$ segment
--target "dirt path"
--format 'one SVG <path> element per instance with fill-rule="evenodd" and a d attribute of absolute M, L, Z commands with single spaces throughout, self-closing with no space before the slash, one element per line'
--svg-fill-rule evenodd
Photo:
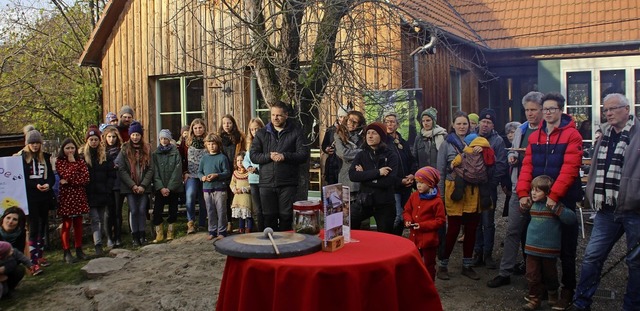
<path fill-rule="evenodd" d="M 42 294 L 42 298 L 26 302 L 14 308 L 16 310 L 150 310 L 214 310 L 226 257 L 215 252 L 210 241 L 206 241 L 206 234 L 200 233 L 181 238 L 168 243 L 157 245 L 148 245 L 137 251 L 133 251 L 134 257 L 120 270 L 98 279 L 85 281 L 78 285 L 53 288 Z M 512 277 L 511 285 L 495 289 L 486 288 L 486 281 L 497 275 L 497 270 L 476 269 L 482 278 L 477 282 L 460 275 L 461 259 L 461 245 L 457 245 L 451 258 L 450 271 L 452 279 L 448 281 L 437 280 L 436 285 L 440 293 L 444 310 L 520 310 L 526 291 L 526 280 L 521 276 Z M 620 310 L 622 298 L 626 282 L 627 270 L 624 264 L 620 264 L 608 275 L 604 278 L 600 287 L 616 290 L 618 297 L 614 300 L 596 299 L 592 310 Z M 497 217 L 497 225 L 495 258 L 500 258 L 502 250 L 499 245 L 506 225 L 503 218 Z M 615 247 L 610 259 L 605 266 L 607 268 L 624 253 L 625 243 L 623 238 Z M 586 240 L 579 238 L 578 263 L 581 259 Z M 543 309 L 549 309 L 543 303 Z"/>

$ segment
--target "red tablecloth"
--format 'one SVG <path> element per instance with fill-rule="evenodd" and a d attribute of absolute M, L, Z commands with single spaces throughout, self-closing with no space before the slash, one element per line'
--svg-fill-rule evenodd
<path fill-rule="evenodd" d="M 360 242 L 346 244 L 343 248 L 333 253 L 319 252 L 310 255 L 281 259 L 243 259 L 229 256 L 227 259 L 216 309 L 233 311 L 244 310 L 252 311 L 265 310 L 327 311 L 334 310 L 379 310 L 383 311 L 406 310 L 443 310 L 438 293 L 423 264 L 415 245 L 407 239 L 389 234 L 367 231 L 352 231 L 352 237 Z"/>

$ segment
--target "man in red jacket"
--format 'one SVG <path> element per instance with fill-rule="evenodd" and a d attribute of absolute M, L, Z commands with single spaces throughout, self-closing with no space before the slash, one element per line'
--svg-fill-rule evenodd
<path fill-rule="evenodd" d="M 547 198 L 546 205 L 552 207 L 560 203 L 575 211 L 576 202 L 583 199 L 579 171 L 581 165 L 583 152 L 582 147 L 582 138 L 571 116 L 563 113 L 565 100 L 560 93 L 549 93 L 542 98 L 544 120 L 538 130 L 530 135 L 516 190 L 520 201 L 520 208 L 526 210 L 530 208 L 532 203 L 529 196 L 532 179 L 543 174 L 552 177 L 555 181 Z M 563 310 L 571 304 L 576 284 L 576 266 L 575 262 L 578 232 L 578 223 L 570 225 L 563 224 L 562 229 L 561 259 L 562 265 L 562 289 L 559 302 L 552 308 L 556 310 Z"/>

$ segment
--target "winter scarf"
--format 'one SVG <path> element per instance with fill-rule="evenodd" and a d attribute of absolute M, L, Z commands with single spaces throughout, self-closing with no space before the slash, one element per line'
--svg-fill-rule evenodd
<path fill-rule="evenodd" d="M 606 159 L 608 151 L 611 132 L 614 127 L 610 127 L 603 135 L 598 152 L 597 157 L 594 197 L 594 208 L 599 211 L 605 204 L 609 206 L 615 207 L 619 189 L 619 184 L 626 148 L 629 143 L 629 131 L 635 122 L 633 116 L 630 117 L 622 131 L 618 142 L 615 147 L 611 163 L 606 171 Z"/>

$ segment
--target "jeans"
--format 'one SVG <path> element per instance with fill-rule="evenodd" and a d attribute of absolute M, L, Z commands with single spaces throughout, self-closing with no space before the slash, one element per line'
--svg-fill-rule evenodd
<path fill-rule="evenodd" d="M 141 232 L 145 232 L 146 216 L 146 209 L 148 200 L 148 196 L 146 193 L 142 194 L 132 194 L 127 194 L 127 201 L 129 205 L 130 215 L 130 221 L 131 229 L 132 233 Z"/>
<path fill-rule="evenodd" d="M 479 224 L 476 230 L 476 236 L 474 248 L 474 252 L 480 254 L 487 256 L 491 256 L 494 247 L 495 233 L 495 209 L 489 209 L 481 212 L 481 219 Z"/>
<path fill-rule="evenodd" d="M 198 226 L 202 227 L 206 227 L 206 207 L 202 185 L 202 181 L 197 178 L 189 177 L 185 184 L 185 189 L 187 216 L 187 221 L 195 221 L 195 210 L 196 198 L 199 205 L 199 209 Z"/>
<path fill-rule="evenodd" d="M 500 268 L 499 275 L 506 277 L 512 275 L 517 259 L 518 253 L 521 248 L 523 232 L 527 231 L 522 229 L 527 227 L 530 220 L 530 215 L 527 213 L 522 213 L 519 207 L 520 205 L 518 196 L 514 193 L 509 201 L 508 225 L 504 242 L 503 255 L 500 264 Z"/>
<path fill-rule="evenodd" d="M 264 227 L 270 227 L 275 231 L 288 231 L 292 229 L 293 215 L 293 204 L 297 190 L 297 186 L 268 187 L 260 186 L 260 197 L 264 218 Z"/>
<path fill-rule="evenodd" d="M 103 231 L 105 227 L 105 214 L 106 206 L 91 206 L 89 212 L 91 220 L 91 226 L 92 234 L 94 242 L 94 245 L 103 245 L 102 241 Z"/>
<path fill-rule="evenodd" d="M 583 308 L 589 307 L 592 302 L 592 298 L 599 284 L 603 266 L 612 248 L 621 237 L 626 233 L 627 251 L 626 262 L 628 269 L 627 289 L 624 297 L 623 310 L 636 310 L 640 304 L 640 248 L 638 244 L 640 240 L 640 215 L 633 213 L 617 215 L 610 211 L 600 211 L 596 214 L 590 239 L 586 248 L 579 281 L 574 298 L 576 306 Z"/>

